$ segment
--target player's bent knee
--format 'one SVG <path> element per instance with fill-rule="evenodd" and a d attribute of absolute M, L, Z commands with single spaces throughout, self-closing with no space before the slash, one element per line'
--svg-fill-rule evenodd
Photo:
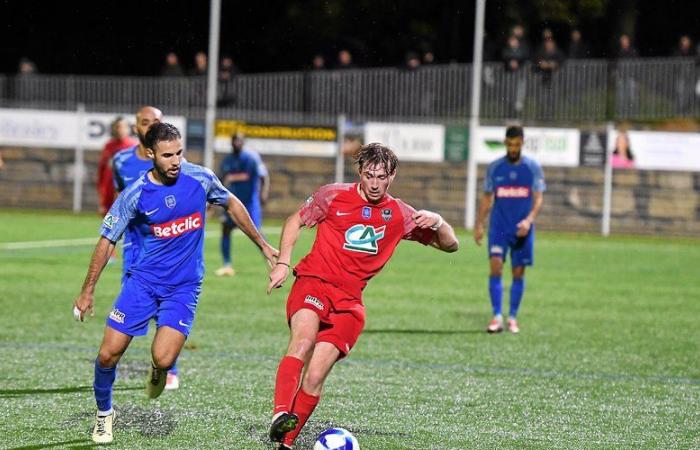
<path fill-rule="evenodd" d="M 307 337 L 302 337 L 300 338 L 296 338 L 291 341 L 288 347 L 287 356 L 293 356 L 299 359 L 305 360 L 308 355 L 312 352 L 315 345 L 315 339 Z"/>
<path fill-rule="evenodd" d="M 175 362 L 177 355 L 171 352 L 163 351 L 158 352 L 154 351 L 152 355 L 153 363 L 155 366 L 161 369 L 170 369 Z"/>
<path fill-rule="evenodd" d="M 116 366 L 121 356 L 121 352 L 116 354 L 111 352 L 104 348 L 100 348 L 98 355 L 98 362 L 100 366 L 104 368 L 108 367 L 112 367 Z"/>

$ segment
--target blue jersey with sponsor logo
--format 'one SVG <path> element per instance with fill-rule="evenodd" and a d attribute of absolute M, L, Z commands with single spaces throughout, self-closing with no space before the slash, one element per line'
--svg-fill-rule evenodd
<path fill-rule="evenodd" d="M 529 214 L 532 208 L 533 192 L 542 192 L 546 190 L 545 180 L 540 165 L 532 159 L 522 155 L 518 163 L 513 164 L 505 156 L 489 164 L 484 182 L 484 193 L 494 193 L 494 202 L 490 218 L 490 228 L 509 233 L 515 233 L 517 229 L 517 224 Z"/>
<path fill-rule="evenodd" d="M 115 187 L 118 192 L 122 191 L 128 186 L 139 178 L 153 167 L 153 163 L 150 159 L 144 160 L 138 157 L 137 153 L 138 145 L 135 145 L 119 152 L 113 157 L 112 165 L 113 169 Z"/>
<path fill-rule="evenodd" d="M 267 170 L 258 153 L 244 149 L 238 154 L 232 153 L 227 155 L 223 160 L 221 164 L 221 173 L 222 179 L 228 175 L 233 175 L 234 181 L 225 186 L 245 205 L 248 210 L 260 210 L 260 194 L 259 190 L 260 182 L 260 178 L 269 176 Z"/>
<path fill-rule="evenodd" d="M 230 193 L 209 169 L 183 161 L 177 182 L 170 186 L 153 184 L 146 174 L 127 187 L 117 199 L 104 219 L 100 233 L 104 237 L 115 243 L 129 226 L 139 234 L 142 250 L 132 262 L 128 273 L 146 282 L 170 286 L 202 282 L 204 272 L 203 257 L 202 253 L 207 202 L 223 206 L 227 204 Z"/>

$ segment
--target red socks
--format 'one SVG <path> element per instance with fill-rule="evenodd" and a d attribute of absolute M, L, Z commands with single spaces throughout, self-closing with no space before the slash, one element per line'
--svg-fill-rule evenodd
<path fill-rule="evenodd" d="M 302 389 L 300 388 L 297 393 L 294 403 L 292 411 L 295 414 L 299 417 L 299 422 L 295 429 L 289 432 L 285 435 L 283 443 L 286 445 L 291 446 L 299 434 L 316 407 L 320 399 L 320 396 L 314 396 L 307 393 Z"/>
<path fill-rule="evenodd" d="M 280 362 L 277 373 L 274 397 L 274 414 L 281 412 L 291 412 L 296 392 L 299 388 L 299 384 L 304 363 L 302 360 L 292 356 L 284 356 Z"/>

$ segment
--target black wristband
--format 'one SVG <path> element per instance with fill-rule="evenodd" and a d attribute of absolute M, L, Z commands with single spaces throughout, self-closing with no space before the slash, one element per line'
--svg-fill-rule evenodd
<path fill-rule="evenodd" d="M 291 268 L 290 264 L 289 264 L 282 262 L 279 261 L 275 264 L 277 265 L 281 265 L 279 264 L 287 266 L 289 268 Z"/>

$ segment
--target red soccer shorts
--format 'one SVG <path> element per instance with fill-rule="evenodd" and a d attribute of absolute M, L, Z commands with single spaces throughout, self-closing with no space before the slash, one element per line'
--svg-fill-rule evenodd
<path fill-rule="evenodd" d="M 355 345 L 364 327 L 365 321 L 365 309 L 361 300 L 351 296 L 332 284 L 314 277 L 301 276 L 296 279 L 289 295 L 287 303 L 287 318 L 288 322 L 296 312 L 302 309 L 309 309 L 315 312 L 321 321 L 319 332 L 317 336 L 317 342 L 327 342 L 333 344 L 341 353 L 341 358 L 346 356 Z"/>

